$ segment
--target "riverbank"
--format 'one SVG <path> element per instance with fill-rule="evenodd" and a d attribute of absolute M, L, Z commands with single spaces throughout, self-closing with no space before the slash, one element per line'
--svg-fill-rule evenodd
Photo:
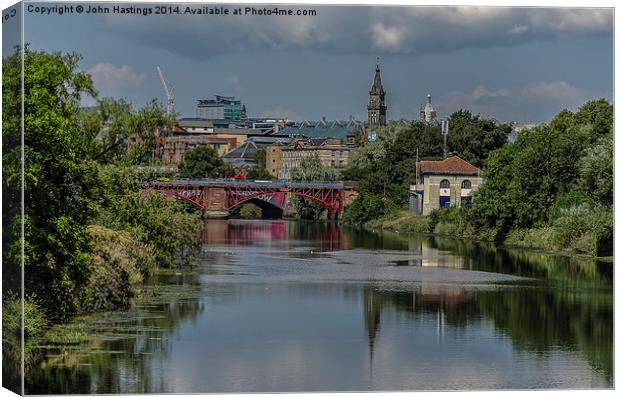
<path fill-rule="evenodd" d="M 382 230 L 399 234 L 419 234 L 484 242 L 494 242 L 493 240 L 477 234 L 474 229 L 460 218 L 450 220 L 440 219 L 436 216 L 419 216 L 406 209 L 391 212 L 384 216 L 367 222 L 361 225 L 366 230 Z M 575 247 L 587 247 L 587 243 L 562 248 L 554 239 L 554 230 L 550 227 L 536 229 L 520 230 L 511 232 L 502 244 L 508 248 L 516 248 L 537 250 L 543 253 L 587 257 L 613 263 L 613 256 L 599 256 L 593 254 L 586 249 L 575 249 Z"/>

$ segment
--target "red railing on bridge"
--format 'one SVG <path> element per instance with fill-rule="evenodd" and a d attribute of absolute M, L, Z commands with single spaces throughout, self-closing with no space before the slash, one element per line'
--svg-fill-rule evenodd
<path fill-rule="evenodd" d="M 153 190 L 163 193 L 168 197 L 173 197 L 187 201 L 193 206 L 202 210 L 229 210 L 242 203 L 254 199 L 261 199 L 272 202 L 279 202 L 278 196 L 282 197 L 286 194 L 291 194 L 295 196 L 305 198 L 319 203 L 331 213 L 339 213 L 343 211 L 345 202 L 343 182 L 331 182 L 268 180 L 211 179 L 163 179 L 146 181 L 140 189 L 144 193 Z"/>

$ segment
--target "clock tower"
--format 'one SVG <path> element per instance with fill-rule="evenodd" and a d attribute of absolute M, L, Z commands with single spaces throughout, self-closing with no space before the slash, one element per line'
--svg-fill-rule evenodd
<path fill-rule="evenodd" d="M 385 92 L 382 86 L 379 64 L 377 62 L 373 84 L 369 92 L 368 119 L 368 128 L 383 126 L 387 124 L 387 118 L 386 116 L 387 108 L 385 104 Z"/>

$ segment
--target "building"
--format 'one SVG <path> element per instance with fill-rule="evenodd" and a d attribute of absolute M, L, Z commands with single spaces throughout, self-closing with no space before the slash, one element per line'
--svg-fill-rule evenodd
<path fill-rule="evenodd" d="M 268 159 L 269 148 L 288 144 L 292 140 L 287 137 L 265 136 L 260 137 L 251 137 L 241 145 L 231 150 L 222 156 L 222 160 L 232 165 L 237 175 L 247 176 L 249 170 L 258 167 L 258 155 L 261 150 L 265 150 L 266 158 L 266 169 L 275 176 L 275 173 L 271 172 Z"/>
<path fill-rule="evenodd" d="M 424 215 L 429 215 L 432 210 L 440 208 L 455 207 L 461 207 L 471 202 L 473 194 L 482 184 L 480 169 L 457 156 L 452 156 L 440 161 L 420 161 L 416 163 L 416 173 L 417 177 L 416 184 L 410 186 L 410 208 L 413 212 Z"/>
<path fill-rule="evenodd" d="M 177 124 L 173 129 L 173 136 L 190 136 L 195 135 L 210 136 L 223 139 L 235 138 L 236 142 L 232 147 L 236 147 L 242 145 L 249 137 L 259 137 L 267 135 L 271 132 L 258 128 L 249 128 L 243 127 L 225 120 L 225 123 L 220 123 L 219 120 L 211 120 L 192 118 L 185 118 L 179 120 Z"/>
<path fill-rule="evenodd" d="M 216 95 L 214 99 L 199 99 L 196 111 L 196 117 L 204 119 L 215 120 L 222 119 L 240 123 L 245 121 L 247 118 L 247 112 L 245 107 L 240 100 L 236 100 L 234 96 L 229 97 L 227 96 Z"/>
<path fill-rule="evenodd" d="M 308 138 L 317 138 L 328 137 L 344 139 L 350 136 L 361 136 L 365 134 L 366 129 L 363 123 L 356 120 L 353 116 L 349 116 L 349 119 L 345 121 L 341 120 L 328 121 L 324 116 L 318 121 L 302 121 L 281 129 L 276 133 L 279 135 L 285 135 L 291 137 L 304 136 Z"/>
<path fill-rule="evenodd" d="M 348 162 L 349 153 L 353 146 L 346 143 L 346 140 L 337 138 L 318 138 L 296 137 L 287 145 L 280 144 L 267 147 L 266 156 L 266 166 L 267 170 L 279 179 L 290 179 L 290 173 L 292 169 L 300 166 L 302 159 L 310 156 L 317 155 L 325 167 L 337 170 L 343 169 L 347 166 Z"/>
<path fill-rule="evenodd" d="M 429 123 L 435 120 L 436 118 L 436 112 L 433 107 L 431 103 L 431 96 L 429 93 L 427 96 L 427 101 L 425 106 L 420 111 L 420 121 Z"/>
<path fill-rule="evenodd" d="M 178 166 L 183 162 L 187 151 L 199 146 L 206 146 L 214 149 L 220 157 L 237 146 L 237 138 L 220 138 L 216 136 L 194 135 L 181 135 L 179 136 L 165 137 L 162 154 L 162 161 L 164 165 L 169 165 Z"/>
<path fill-rule="evenodd" d="M 373 84 L 369 92 L 368 119 L 368 128 L 371 129 L 377 127 L 387 125 L 387 108 L 385 100 L 385 92 L 382 86 L 379 66 L 377 63 Z"/>

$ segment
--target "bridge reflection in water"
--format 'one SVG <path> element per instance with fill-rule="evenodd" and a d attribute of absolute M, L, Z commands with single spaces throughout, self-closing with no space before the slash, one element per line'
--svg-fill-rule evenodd
<path fill-rule="evenodd" d="M 343 230 L 338 224 L 328 222 L 321 224 L 301 221 L 297 222 L 282 220 L 263 221 L 231 220 L 206 220 L 202 235 L 202 240 L 204 245 L 222 245 L 245 246 L 255 245 L 276 247 L 287 249 L 297 244 L 301 241 L 310 240 L 318 244 L 320 251 L 330 251 L 345 250 L 351 248 Z"/>

